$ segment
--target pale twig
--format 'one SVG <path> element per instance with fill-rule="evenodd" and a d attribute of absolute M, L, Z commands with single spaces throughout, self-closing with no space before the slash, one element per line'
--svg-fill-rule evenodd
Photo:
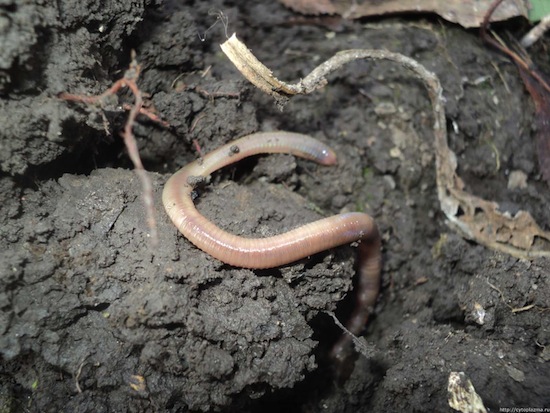
<path fill-rule="evenodd" d="M 358 337 L 346 328 L 338 319 L 334 313 L 330 311 L 326 311 L 326 315 L 327 314 L 332 317 L 332 318 L 335 323 L 342 331 L 353 343 L 356 350 L 358 352 L 368 359 L 372 359 L 376 351 L 375 345 L 369 344 L 364 340 Z"/>
<path fill-rule="evenodd" d="M 522 38 L 520 42 L 523 47 L 528 48 L 541 38 L 544 34 L 544 33 L 550 29 L 550 14 L 541 19 L 539 23 L 534 27 Z"/>
<path fill-rule="evenodd" d="M 522 307 L 514 307 L 507 303 L 504 294 L 501 289 L 500 289 L 489 281 L 488 280 L 486 281 L 489 286 L 490 287 L 498 292 L 503 303 L 509 308 L 512 313 L 517 313 L 530 310 L 531 309 L 535 307 L 535 305 L 534 304 L 530 304 Z"/>
<path fill-rule="evenodd" d="M 90 356 L 88 355 L 86 355 L 82 360 L 77 369 L 77 371 L 74 378 L 75 380 L 75 386 L 78 393 L 82 393 L 82 390 L 80 386 L 79 381 L 82 371 L 83 367 L 85 364 L 86 359 Z"/>
<path fill-rule="evenodd" d="M 550 256 L 550 251 L 542 248 L 533 248 L 535 237 L 550 241 L 550 233 L 542 230 L 527 211 L 519 211 L 513 216 L 501 211 L 497 203 L 484 200 L 465 191 L 463 182 L 457 173 L 457 156 L 448 146 L 445 110 L 445 101 L 438 77 L 412 58 L 396 53 L 383 50 L 359 49 L 340 51 L 318 66 L 299 82 L 292 84 L 281 81 L 274 76 L 271 70 L 261 63 L 244 44 L 234 35 L 221 45 L 222 50 L 242 74 L 259 89 L 272 96 L 281 109 L 293 95 L 311 93 L 327 84 L 327 76 L 349 63 L 361 59 L 392 61 L 409 70 L 425 85 L 431 102 L 434 125 L 436 168 L 436 182 L 441 208 L 448 220 L 449 225 L 464 236 L 490 248 L 498 250 L 520 258 L 530 258 Z M 501 233 L 511 234 L 508 239 L 502 240 Z"/>

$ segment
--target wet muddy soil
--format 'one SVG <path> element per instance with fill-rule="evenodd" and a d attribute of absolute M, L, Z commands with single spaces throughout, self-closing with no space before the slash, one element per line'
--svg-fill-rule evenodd
<path fill-rule="evenodd" d="M 237 411 L 348 412 L 385 411 L 450 412 L 447 389 L 450 372 L 464 372 L 490 412 L 505 407 L 550 407 L 550 264 L 547 259 L 520 260 L 465 240 L 448 228 L 437 198 L 430 102 L 422 85 L 394 63 L 355 62 L 331 77 L 329 85 L 309 96 L 295 98 L 281 112 L 270 99 L 246 82 L 218 47 L 234 31 L 279 78 L 294 82 L 340 49 L 383 48 L 413 57 L 439 76 L 444 88 L 450 144 L 458 156 L 459 170 L 469 192 L 497 202 L 509 212 L 528 210 L 545 230 L 550 229 L 549 192 L 539 173 L 533 141 L 534 107 L 513 64 L 481 43 L 477 34 L 427 15 L 364 21 L 312 20 L 293 14 L 274 1 L 142 2 L 122 1 L 106 4 L 92 0 L 27 3 L 9 0 L 0 5 L 2 47 L 0 51 L 0 195 L 1 199 L 0 230 L 0 412 L 136 412 Z M 163 184 L 179 167 L 224 143 L 256 131 L 279 129 L 310 134 L 334 147 L 340 160 L 336 167 L 323 167 L 285 154 L 253 158 L 215 174 L 196 200 L 199 211 L 225 229 L 244 236 L 265 237 L 338 212 L 362 210 L 376 218 L 383 238 L 382 292 L 364 335 L 367 350 L 348 365 L 349 378 L 336 373 L 328 352 L 341 333 L 328 313 L 334 311 L 344 323 L 352 305 L 355 247 L 341 247 L 280 268 L 259 271 L 229 267 L 196 249 L 178 233 L 165 214 L 160 199 Z M 132 99 L 126 92 L 99 107 L 63 101 L 58 93 L 99 94 L 122 76 L 129 63 L 132 49 L 143 69 L 138 82 L 149 108 L 170 124 L 169 128 L 141 116 L 134 129 L 143 161 L 153 183 L 160 245 L 152 247 L 138 180 L 119 137 Z M 533 58 L 549 72 L 548 39 L 532 49 Z M 508 22 L 496 28 L 522 30 L 519 22 Z M 228 17 L 227 29 L 217 19 L 218 9 Z"/>

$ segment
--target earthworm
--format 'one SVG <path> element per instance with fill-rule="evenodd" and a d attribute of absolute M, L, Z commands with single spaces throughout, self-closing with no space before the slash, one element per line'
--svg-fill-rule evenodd
<path fill-rule="evenodd" d="M 193 203 L 194 186 L 216 170 L 250 156 L 265 153 L 287 153 L 313 161 L 323 165 L 334 165 L 337 161 L 334 151 L 326 145 L 306 135 L 282 131 L 257 133 L 240 138 L 209 153 L 202 158 L 187 165 L 171 176 L 165 185 L 162 197 L 164 206 L 169 217 L 183 235 L 196 246 L 208 254 L 225 263 L 238 267 L 255 269 L 275 267 L 291 263 L 328 249 L 358 241 L 358 269 L 357 306 L 348 324 L 348 330 L 357 335 L 366 323 L 370 310 L 376 299 L 379 290 L 381 261 L 380 238 L 376 224 L 368 214 L 355 212 L 340 214 L 309 223 L 285 233 L 266 238 L 245 238 L 226 232 L 200 214 Z M 339 341 L 333 351 L 334 356 L 339 357 L 347 340 Z"/>

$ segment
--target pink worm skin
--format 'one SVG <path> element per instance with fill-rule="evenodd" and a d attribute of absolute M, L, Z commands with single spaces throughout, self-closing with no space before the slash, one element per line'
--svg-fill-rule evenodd
<path fill-rule="evenodd" d="M 291 263 L 325 250 L 358 241 L 358 270 L 357 303 L 356 308 L 348 324 L 348 329 L 355 334 L 360 333 L 376 300 L 379 291 L 381 262 L 380 237 L 375 223 L 369 215 L 362 213 L 344 213 L 312 222 L 282 234 L 266 238 L 244 238 L 226 232 L 200 214 L 193 203 L 192 193 L 194 188 L 193 182 L 200 181 L 200 177 L 206 177 L 216 170 L 250 156 L 265 153 L 287 153 L 314 161 L 323 165 L 336 165 L 336 156 L 332 149 L 320 142 L 306 135 L 288 132 L 264 132 L 246 136 L 223 146 L 184 167 L 169 178 L 164 188 L 162 198 L 167 213 L 180 232 L 198 248 L 225 263 L 238 267 L 258 269 L 275 267 Z M 340 359 L 348 342 L 345 334 L 333 350 L 333 355 Z"/>

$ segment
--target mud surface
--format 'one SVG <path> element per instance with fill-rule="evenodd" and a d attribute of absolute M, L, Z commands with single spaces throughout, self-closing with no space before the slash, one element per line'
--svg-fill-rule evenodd
<path fill-rule="evenodd" d="M 354 48 L 386 48 L 415 58 L 439 76 L 444 87 L 451 145 L 459 159 L 459 172 L 471 192 L 498 202 L 510 212 L 527 209 L 546 230 L 550 221 L 548 186 L 540 180 L 533 140 L 533 106 L 512 63 L 482 45 L 475 32 L 424 17 L 356 22 L 304 19 L 272 1 L 230 2 L 103 2 L 66 0 L 55 2 L 4 2 L 0 7 L 0 124 L 1 211 L 0 218 L 0 410 L 9 412 L 222 411 L 362 412 L 383 411 L 452 412 L 446 399 L 449 373 L 464 371 L 490 412 L 503 407 L 550 407 L 550 263 L 546 260 L 522 261 L 466 241 L 447 228 L 436 194 L 431 108 L 423 86 L 394 63 L 354 63 L 332 77 L 330 85 L 311 96 L 296 98 L 281 113 L 269 99 L 246 82 L 219 50 L 226 33 L 210 11 L 221 10 L 229 17 L 228 33 L 235 32 L 280 79 L 296 80 L 339 50 Z M 229 267 L 202 253 L 180 236 L 167 218 L 160 202 L 161 187 L 171 173 L 197 157 L 196 144 L 205 153 L 235 138 L 255 131 L 277 129 L 308 133 L 331 144 L 339 155 L 339 166 L 326 168 L 284 154 L 253 159 L 217 173 L 196 202 L 201 212 L 227 230 L 246 236 L 268 236 L 341 211 L 360 210 L 373 214 L 383 235 L 383 288 L 373 316 L 364 334 L 370 351 L 357 357 L 348 381 L 338 380 L 327 354 L 340 333 L 326 311 L 335 311 L 345 321 L 354 272 L 354 247 L 339 248 L 279 269 L 256 271 Z M 57 100 L 58 92 L 97 94 L 107 89 L 127 68 L 133 48 L 143 69 L 138 86 L 148 94 L 147 105 L 171 126 L 167 128 L 142 117 L 134 129 L 143 159 L 154 185 L 160 245 L 151 249 L 139 182 L 118 136 L 127 116 L 122 103 L 132 104 L 131 96 L 124 93 L 101 108 Z M 533 48 L 533 57 L 549 72 L 548 41 Z M 526 177 L 526 185 L 509 188 L 510 176 Z"/>

